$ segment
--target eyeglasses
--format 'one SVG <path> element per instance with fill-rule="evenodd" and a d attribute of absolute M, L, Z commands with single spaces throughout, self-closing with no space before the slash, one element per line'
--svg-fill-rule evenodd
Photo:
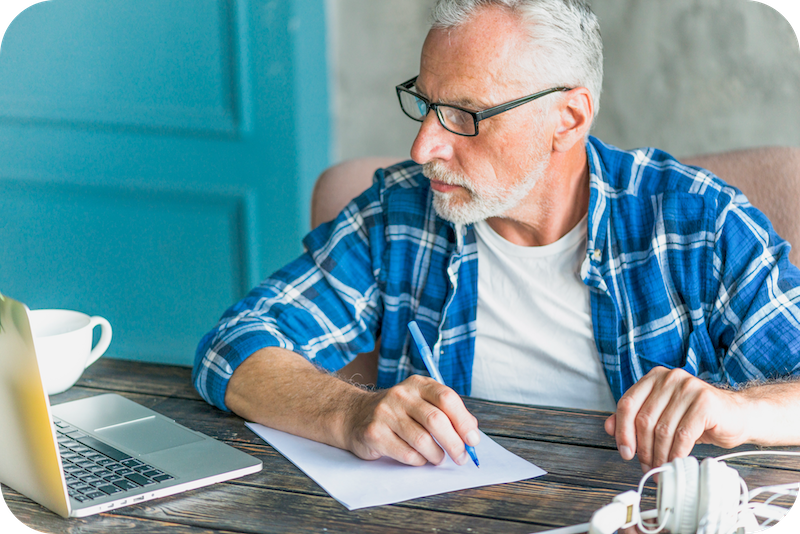
<path fill-rule="evenodd" d="M 561 92 L 571 90 L 566 87 L 559 87 L 547 89 L 534 94 L 477 112 L 471 111 L 454 105 L 433 103 L 424 97 L 411 90 L 415 85 L 418 76 L 396 86 L 396 90 L 402 111 L 410 118 L 422 123 L 430 110 L 434 110 L 441 125 L 447 130 L 455 134 L 463 136 L 478 136 L 478 123 L 481 121 L 555 92 Z"/>

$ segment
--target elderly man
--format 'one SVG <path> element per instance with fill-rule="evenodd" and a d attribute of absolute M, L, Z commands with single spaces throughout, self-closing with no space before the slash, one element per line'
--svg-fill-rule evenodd
<path fill-rule="evenodd" d="M 305 237 L 306 253 L 263 283 L 229 310 L 199 345 L 194 374 L 195 386 L 207 401 L 254 421 L 346 449 L 367 460 L 387 456 L 408 464 L 440 463 L 446 453 L 461 465 L 466 462 L 465 444 L 478 445 L 478 425 L 458 394 L 492 399 L 616 411 L 605 423 L 625 460 L 636 456 L 645 470 L 689 453 L 698 441 L 728 447 L 748 442 L 765 445 L 800 444 L 800 427 L 783 423 L 800 419 L 800 386 L 791 380 L 800 362 L 800 273 L 787 259 L 789 245 L 775 234 L 769 222 L 738 192 L 709 173 L 685 166 L 655 148 L 624 152 L 588 136 L 598 105 L 602 81 L 602 46 L 596 18 L 582 0 L 439 0 L 433 10 L 434 23 L 423 46 L 419 75 L 396 88 L 403 111 L 421 124 L 408 162 L 377 172 L 372 186 L 333 220 Z M 406 324 L 417 320 L 449 388 L 428 378 L 423 362 L 413 350 Z M 355 357 L 372 349 L 380 338 L 380 357 L 374 360 Z M 344 378 L 357 374 L 378 389 L 363 388 Z"/>

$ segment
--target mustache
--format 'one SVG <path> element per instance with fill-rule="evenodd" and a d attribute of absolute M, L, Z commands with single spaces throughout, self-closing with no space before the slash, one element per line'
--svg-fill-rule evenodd
<path fill-rule="evenodd" d="M 434 161 L 423 164 L 423 175 L 430 179 L 450 185 L 460 186 L 472 191 L 471 183 L 466 177 L 459 173 L 451 171 L 444 166 L 441 162 Z"/>

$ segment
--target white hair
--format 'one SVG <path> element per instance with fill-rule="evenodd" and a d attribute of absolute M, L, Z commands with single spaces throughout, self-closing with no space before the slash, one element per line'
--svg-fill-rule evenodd
<path fill-rule="evenodd" d="M 598 20 L 585 0 L 437 0 L 432 10 L 432 27 L 436 29 L 451 29 L 467 23 L 479 10 L 487 7 L 498 6 L 519 17 L 526 28 L 532 49 L 536 51 L 536 65 L 531 68 L 538 78 L 552 86 L 586 87 L 592 95 L 595 117 L 599 108 L 603 76 L 603 47 Z"/>

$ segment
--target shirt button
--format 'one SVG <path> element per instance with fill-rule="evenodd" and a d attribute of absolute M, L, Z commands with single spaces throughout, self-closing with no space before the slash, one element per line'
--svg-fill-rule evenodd
<path fill-rule="evenodd" d="M 595 249 L 592 254 L 592 260 L 598 262 L 602 260 L 602 251 L 599 249 Z"/>

